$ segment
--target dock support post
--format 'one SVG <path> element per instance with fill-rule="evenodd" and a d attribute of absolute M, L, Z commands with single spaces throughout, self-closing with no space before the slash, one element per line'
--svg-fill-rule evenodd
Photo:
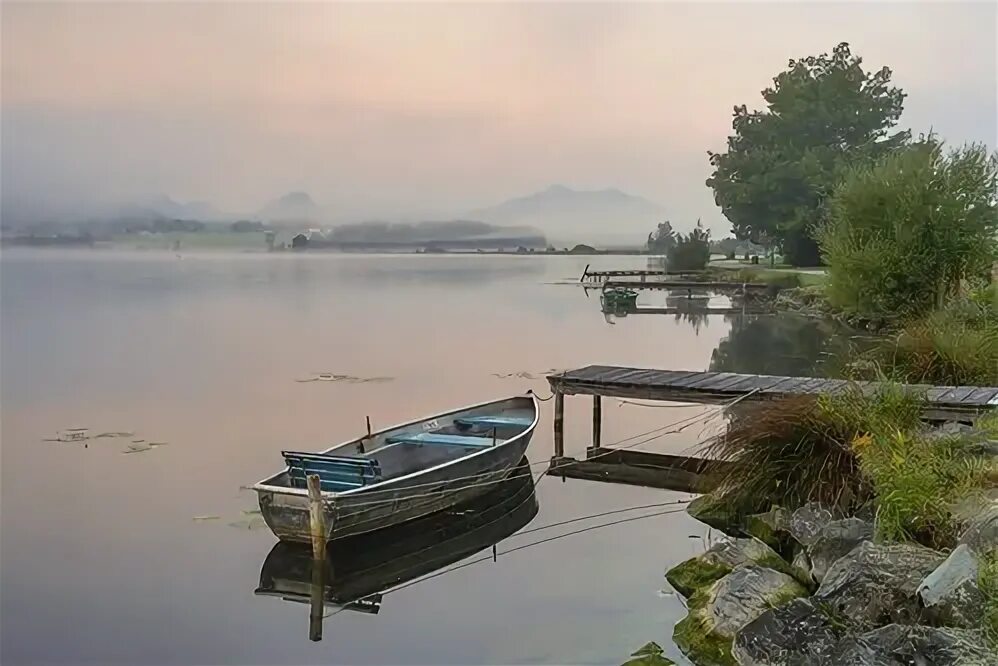
<path fill-rule="evenodd" d="M 563 431 L 564 409 L 564 395 L 557 391 L 554 395 L 555 399 L 554 412 L 554 457 L 559 458 L 564 457 L 564 436 Z"/>
<path fill-rule="evenodd" d="M 590 450 L 590 454 L 601 447 L 601 395 L 593 395 L 593 411 L 592 434 L 592 445 Z"/>
<path fill-rule="evenodd" d="M 316 473 L 307 476 L 307 485 L 309 498 L 310 516 L 310 530 L 314 561 L 325 561 L 326 533 L 320 479 Z"/>

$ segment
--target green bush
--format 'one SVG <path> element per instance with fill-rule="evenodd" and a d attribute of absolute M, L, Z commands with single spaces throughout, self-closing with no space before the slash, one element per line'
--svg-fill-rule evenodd
<path fill-rule="evenodd" d="M 954 301 L 945 308 L 911 321 L 872 350 L 862 359 L 867 367 L 888 368 L 892 377 L 900 381 L 944 385 L 998 385 L 998 307 L 973 299 Z"/>
<path fill-rule="evenodd" d="M 874 395 L 867 395 L 856 385 L 836 395 L 788 398 L 748 409 L 733 418 L 727 433 L 705 447 L 705 457 L 725 462 L 714 473 L 718 496 L 723 496 L 735 512 L 743 515 L 767 510 L 774 504 L 792 509 L 809 501 L 816 501 L 850 510 L 869 502 L 873 496 L 873 488 L 861 470 L 853 442 L 870 432 L 913 431 L 920 426 L 921 400 L 889 384 Z"/>
<path fill-rule="evenodd" d="M 888 541 L 915 541 L 937 549 L 953 547 L 961 526 L 949 508 L 960 499 L 976 491 L 983 485 L 988 470 L 982 458 L 973 452 L 972 441 L 959 437 L 930 438 L 918 432 L 888 431 L 865 434 L 853 442 L 853 447 L 860 459 L 860 467 L 872 483 L 876 497 L 876 531 L 879 538 Z"/>
<path fill-rule="evenodd" d="M 823 256 L 829 267 L 828 296 L 833 305 L 851 314 L 874 318 L 886 314 L 921 315 L 954 297 L 968 278 L 981 278 L 989 272 L 998 248 L 998 205 L 994 196 L 998 185 L 998 156 L 987 153 L 985 146 L 971 145 L 944 154 L 941 144 L 931 139 L 895 152 L 873 166 L 851 169 L 829 199 L 828 217 L 817 233 Z"/>
<path fill-rule="evenodd" d="M 674 242 L 667 250 L 666 254 L 667 260 L 667 268 L 671 271 L 693 271 L 705 269 L 710 258 L 710 231 L 703 228 L 699 219 L 696 226 L 688 235 L 676 235 Z"/>

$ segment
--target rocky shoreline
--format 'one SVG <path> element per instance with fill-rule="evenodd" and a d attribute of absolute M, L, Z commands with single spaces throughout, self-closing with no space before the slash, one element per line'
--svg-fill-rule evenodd
<path fill-rule="evenodd" d="M 692 516 L 726 535 L 702 554 L 677 565 L 665 573 L 669 585 L 688 602 L 688 616 L 674 627 L 674 642 L 698 666 L 764 666 L 845 665 L 884 666 L 900 664 L 998 666 L 998 650 L 986 634 L 988 609 L 996 608 L 995 587 L 982 585 L 984 566 L 998 555 L 998 492 L 988 492 L 963 510 L 966 518 L 958 543 L 949 553 L 912 543 L 877 543 L 873 511 L 842 516 L 833 509 L 812 502 L 792 511 L 776 506 L 769 512 L 738 519 L 726 514 L 723 506 L 714 496 L 700 496 L 687 509 Z"/>

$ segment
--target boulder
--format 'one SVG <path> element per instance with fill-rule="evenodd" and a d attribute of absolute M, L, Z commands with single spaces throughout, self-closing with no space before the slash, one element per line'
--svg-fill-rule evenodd
<path fill-rule="evenodd" d="M 815 502 L 810 502 L 794 511 L 790 519 L 789 530 L 798 543 L 808 546 L 815 540 L 823 527 L 833 520 L 834 516 L 831 510 Z"/>
<path fill-rule="evenodd" d="M 930 666 L 998 666 L 998 655 L 987 647 L 981 634 L 965 630 L 891 624 L 863 634 L 843 639 L 835 648 L 826 663 L 838 666 L 896 666 L 905 665 Z"/>
<path fill-rule="evenodd" d="M 923 605 L 931 610 L 935 623 L 968 628 L 979 628 L 984 614 L 985 599 L 979 585 L 979 563 L 977 558 L 965 543 L 955 549 L 944 562 L 926 577 L 919 586 L 917 593 Z"/>
<path fill-rule="evenodd" d="M 998 548 L 998 502 L 992 501 L 982 506 L 980 512 L 969 520 L 965 530 L 959 539 L 959 545 L 965 545 L 979 557 Z"/>
<path fill-rule="evenodd" d="M 795 542 L 790 531 L 790 525 L 791 513 L 782 507 L 774 506 L 768 512 L 750 515 L 745 518 L 743 530 L 746 534 L 760 540 L 782 555 L 789 557 L 792 552 Z"/>
<path fill-rule="evenodd" d="M 812 565 L 809 557 L 805 549 L 801 548 L 795 554 L 791 562 L 791 569 L 793 577 L 807 586 L 813 589 L 815 582 L 811 573 Z"/>
<path fill-rule="evenodd" d="M 807 591 L 796 581 L 788 575 L 752 564 L 738 566 L 729 574 L 708 588 L 699 590 L 690 599 L 687 617 L 676 625 L 673 636 L 676 645 L 695 663 L 701 666 L 727 666 L 735 663 L 731 653 L 732 639 L 739 630 L 770 608 L 781 605 L 794 598 L 807 595 Z"/>
<path fill-rule="evenodd" d="M 790 568 L 778 554 L 758 539 L 723 539 L 702 554 L 681 563 L 666 573 L 666 579 L 677 592 L 688 598 L 699 589 L 706 587 L 728 574 L 738 566 L 749 563 L 754 563 L 788 573 Z"/>
<path fill-rule="evenodd" d="M 832 621 L 807 598 L 799 598 L 781 606 L 767 610 L 739 631 L 733 643 L 732 654 L 740 666 L 809 666 L 826 658 L 838 642 L 839 638 Z"/>
<path fill-rule="evenodd" d="M 856 518 L 848 518 L 840 520 L 833 520 L 823 526 L 807 548 L 808 555 L 811 563 L 811 575 L 814 580 L 820 583 L 831 564 L 851 551 L 862 542 L 873 538 L 874 530 L 873 524 Z"/>
<path fill-rule="evenodd" d="M 733 638 L 738 631 L 771 607 L 779 606 L 792 599 L 807 595 L 807 590 L 794 579 L 786 574 L 767 568 L 755 565 L 742 565 L 712 587 L 713 593 L 706 606 L 706 613 L 714 632 L 725 638 Z"/>
<path fill-rule="evenodd" d="M 687 504 L 686 510 L 689 515 L 699 521 L 730 536 L 741 536 L 742 532 L 741 525 L 741 518 L 737 513 L 723 497 L 719 497 L 712 494 L 705 494 L 697 497 Z"/>
<path fill-rule="evenodd" d="M 919 618 L 922 612 L 916 593 L 923 579 L 943 562 L 945 555 L 927 548 L 912 544 L 876 544 L 866 541 L 832 564 L 826 572 L 813 599 L 828 612 L 861 629 L 870 629 L 892 622 L 910 622 Z"/>

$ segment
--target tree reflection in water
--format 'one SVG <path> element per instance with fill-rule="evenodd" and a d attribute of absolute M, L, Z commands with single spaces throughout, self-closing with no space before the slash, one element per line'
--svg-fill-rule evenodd
<path fill-rule="evenodd" d="M 713 352 L 710 367 L 711 371 L 790 376 L 841 377 L 846 375 L 848 363 L 861 343 L 849 329 L 831 320 L 812 318 L 789 313 L 767 315 L 732 315 L 724 317 L 731 325 L 730 333 Z"/>

